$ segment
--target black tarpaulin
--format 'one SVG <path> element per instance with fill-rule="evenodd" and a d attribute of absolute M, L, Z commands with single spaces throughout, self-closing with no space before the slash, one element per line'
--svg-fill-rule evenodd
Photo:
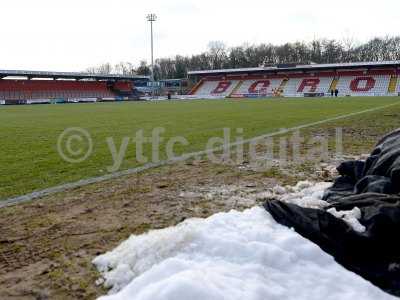
<path fill-rule="evenodd" d="M 341 164 L 338 168 L 340 176 L 326 192 L 323 199 L 331 204 L 323 210 L 305 208 L 277 201 L 269 201 L 264 204 L 266 210 L 270 212 L 276 221 L 286 226 L 293 228 L 301 235 L 317 244 L 325 251 L 330 254 L 341 264 L 346 268 L 358 274 L 389 293 L 400 297 L 400 199 L 399 195 L 400 187 L 400 129 L 381 139 L 366 161 L 351 161 Z M 349 211 L 356 207 L 361 210 L 361 216 L 360 223 L 367 229 L 361 233 L 353 230 L 348 224 L 326 211 L 334 207 L 338 211 Z"/>

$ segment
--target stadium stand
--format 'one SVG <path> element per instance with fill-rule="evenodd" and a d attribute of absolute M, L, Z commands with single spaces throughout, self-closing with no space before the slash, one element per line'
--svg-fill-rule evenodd
<path fill-rule="evenodd" d="M 115 75 L 93 75 L 81 73 L 39 72 L 41 71 L 0 71 L 0 104 L 31 104 L 77 102 L 94 102 L 100 100 L 116 100 L 132 98 L 136 96 L 136 92 L 134 82 L 141 80 L 150 80 L 146 77 L 137 77 L 135 76 L 127 77 Z M 26 79 L 19 79 L 23 76 Z M 15 77 L 19 78 L 13 79 Z"/>
<path fill-rule="evenodd" d="M 363 74 L 363 72 L 353 72 L 353 74 L 345 73 L 339 73 L 339 75 L 337 87 L 341 95 L 352 96 L 383 96 L 388 94 L 389 90 L 389 86 L 391 75 L 387 74 L 388 75 L 376 74 L 378 75 L 370 74 Z"/>
<path fill-rule="evenodd" d="M 315 65 L 317 64 L 293 66 L 275 67 L 201 71 L 189 72 L 189 76 L 193 76 L 199 79 L 198 83 L 192 90 L 191 95 L 205 98 L 218 96 L 235 98 L 279 96 L 292 97 L 315 96 L 330 96 L 330 90 L 339 89 L 339 96 L 375 96 L 396 95 L 400 94 L 400 82 L 398 78 L 400 71 L 400 61 L 393 62 L 378 62 L 334 64 Z"/>
<path fill-rule="evenodd" d="M 30 71 L 0 71 L 0 104 L 27 104 L 106 101 L 126 100 L 131 99 L 154 100 L 156 96 L 163 96 L 160 92 L 163 86 L 169 95 L 173 94 L 175 99 L 195 99 L 208 98 L 213 99 L 230 97 L 235 98 L 252 98 L 282 96 L 287 97 L 322 97 L 331 95 L 330 91 L 338 88 L 339 96 L 371 96 L 400 95 L 400 61 L 349 63 L 341 64 L 311 64 L 307 65 L 281 64 L 275 66 L 239 69 L 195 71 L 188 72 L 189 78 L 193 85 L 189 94 L 181 97 L 178 93 L 186 93 L 189 86 L 187 80 L 166 80 L 158 82 L 150 82 L 150 78 L 145 76 L 100 75 L 96 74 Z"/>
<path fill-rule="evenodd" d="M 273 94 L 280 87 L 282 82 L 285 78 L 275 78 L 267 79 L 259 79 L 247 80 L 241 81 L 240 85 L 238 85 L 236 90 L 232 95 L 232 97 L 249 97 L 268 96 Z"/>
<path fill-rule="evenodd" d="M 321 93 L 328 94 L 331 87 L 332 82 L 334 78 L 333 76 L 318 76 L 314 77 L 289 78 L 283 90 L 283 95 L 287 97 L 295 97 L 304 96 L 304 93 Z"/>
<path fill-rule="evenodd" d="M 205 96 L 210 97 L 226 97 L 231 94 L 240 81 L 238 80 L 216 80 L 210 79 L 212 80 L 205 80 L 202 84 L 197 90 L 195 94 L 196 95 L 200 97 Z"/>
<path fill-rule="evenodd" d="M 107 82 L 73 81 L 58 81 L 36 80 L 0 80 L 0 99 L 7 100 L 18 100 L 51 99 L 63 98 L 66 99 L 93 98 L 99 98 L 116 97 L 116 94 L 111 91 L 107 86 Z"/>

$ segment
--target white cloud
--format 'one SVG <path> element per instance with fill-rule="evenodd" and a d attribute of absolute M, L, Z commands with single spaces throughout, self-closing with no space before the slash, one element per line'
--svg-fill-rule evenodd
<path fill-rule="evenodd" d="M 397 0 L 368 0 L 360 1 L 338 0 L 331 2 L 312 0 L 298 1 L 294 0 L 278 1 L 247 0 L 247 1 L 217 0 L 151 0 L 143 1 L 121 0 L 108 1 L 104 0 L 15 0 L 0 2 L 0 8 L 2 19 L 0 53 L 0 69 L 39 69 L 69 71 L 78 71 L 103 62 L 131 61 L 137 63 L 143 59 L 149 60 L 149 27 L 145 18 L 146 14 L 153 12 L 158 13 L 159 19 L 155 25 L 155 53 L 157 58 L 179 54 L 194 54 L 205 50 L 209 40 L 221 40 L 231 46 L 247 42 L 251 44 L 264 42 L 279 43 L 323 37 L 340 39 L 350 35 L 361 41 L 376 36 L 393 35 L 398 34 L 397 14 L 400 4 Z"/>

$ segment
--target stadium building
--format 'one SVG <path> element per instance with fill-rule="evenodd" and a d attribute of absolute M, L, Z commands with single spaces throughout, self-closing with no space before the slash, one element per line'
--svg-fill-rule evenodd
<path fill-rule="evenodd" d="M 154 95 L 163 95 L 167 93 L 179 94 L 175 99 L 226 98 L 304 97 L 320 97 L 331 96 L 331 91 L 337 90 L 340 96 L 400 96 L 400 61 L 388 61 L 384 62 L 329 64 L 310 64 L 306 65 L 286 64 L 265 67 L 196 71 L 188 72 L 189 80 L 196 83 L 188 93 L 188 82 L 184 80 L 166 80 L 158 82 L 150 82 L 150 78 L 145 76 L 101 75 L 82 73 L 27 71 L 0 71 L 0 104 L 32 104 L 112 101 L 138 99 L 153 99 Z M 189 96 L 178 96 L 187 93 Z M 164 100 L 164 96 L 159 99 Z"/>
<path fill-rule="evenodd" d="M 284 64 L 267 67 L 197 71 L 192 71 L 187 74 L 197 83 L 190 93 L 193 97 L 202 98 L 249 98 L 279 96 L 288 97 L 316 97 L 331 96 L 331 91 L 338 90 L 339 96 L 395 96 L 400 95 L 400 61 L 387 61 L 383 62 L 328 64 L 312 64 L 306 65 Z"/>
<path fill-rule="evenodd" d="M 100 75 L 81 73 L 50 72 L 32 71 L 0 71 L 0 104 L 33 104 L 56 103 L 92 102 L 101 101 L 112 101 L 137 98 L 137 91 L 135 87 L 135 82 L 149 82 L 149 77 L 139 76 Z"/>

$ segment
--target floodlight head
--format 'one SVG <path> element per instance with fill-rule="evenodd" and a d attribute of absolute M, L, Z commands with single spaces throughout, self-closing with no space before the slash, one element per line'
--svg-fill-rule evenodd
<path fill-rule="evenodd" d="M 158 19 L 157 18 L 156 14 L 148 14 L 147 16 L 147 20 L 150 22 L 154 22 Z"/>

